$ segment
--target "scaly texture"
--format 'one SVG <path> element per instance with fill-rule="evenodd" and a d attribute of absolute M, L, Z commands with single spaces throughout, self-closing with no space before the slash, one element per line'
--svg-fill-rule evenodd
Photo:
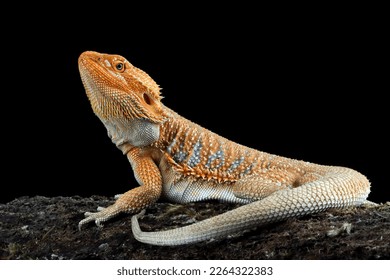
<path fill-rule="evenodd" d="M 93 110 L 105 126 L 112 141 L 128 158 L 139 186 L 121 195 L 114 204 L 95 213 L 86 212 L 86 218 L 79 222 L 79 228 L 93 220 L 98 225 L 121 213 L 138 214 L 132 217 L 132 230 L 135 238 L 141 242 L 158 245 L 176 245 L 193 243 L 222 237 L 261 225 L 286 219 L 323 211 L 327 209 L 355 206 L 365 203 L 370 190 L 370 184 L 365 176 L 354 170 L 345 167 L 325 166 L 265 153 L 239 144 L 222 137 L 186 119 L 163 105 L 159 87 L 149 75 L 134 66 L 122 56 L 86 51 L 79 56 L 79 70 L 82 81 Z M 209 219 L 180 228 L 158 232 L 144 232 L 139 228 L 138 219 L 147 207 L 156 201 L 162 196 L 176 203 L 182 203 L 213 199 L 223 202 L 232 202 L 246 204 L 238 208 Z"/>

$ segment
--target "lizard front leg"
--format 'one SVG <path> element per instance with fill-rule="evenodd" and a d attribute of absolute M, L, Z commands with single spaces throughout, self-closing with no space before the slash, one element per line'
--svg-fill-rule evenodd
<path fill-rule="evenodd" d="M 154 203 L 160 197 L 162 190 L 162 177 L 160 171 L 155 163 L 156 155 L 155 151 L 151 148 L 143 148 L 133 147 L 127 154 L 128 159 L 132 167 L 136 179 L 140 186 L 128 191 L 125 193 L 119 196 L 115 203 L 105 208 L 98 208 L 98 212 L 85 212 L 85 218 L 79 222 L 79 229 L 81 229 L 83 225 L 95 220 L 96 225 L 101 226 L 101 222 L 105 222 L 121 213 L 127 213 L 132 214 L 137 213 Z"/>

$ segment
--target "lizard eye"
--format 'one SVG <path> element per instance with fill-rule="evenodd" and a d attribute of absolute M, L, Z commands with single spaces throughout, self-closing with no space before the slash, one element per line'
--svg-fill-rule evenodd
<path fill-rule="evenodd" d="M 115 69 L 119 71 L 119 72 L 123 72 L 125 70 L 125 66 L 123 62 L 117 62 L 115 65 Z"/>

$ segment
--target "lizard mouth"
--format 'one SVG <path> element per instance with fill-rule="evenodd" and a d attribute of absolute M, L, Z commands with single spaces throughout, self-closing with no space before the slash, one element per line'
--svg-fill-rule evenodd
<path fill-rule="evenodd" d="M 99 63 L 102 61 L 102 57 L 98 55 L 98 53 L 88 51 L 81 54 L 78 60 L 78 63 L 81 80 L 83 84 L 86 94 L 91 104 L 92 108 L 94 112 L 99 118 L 106 119 L 107 117 L 106 110 L 102 106 L 102 104 L 115 104 L 112 100 L 108 103 L 109 96 L 104 92 L 104 81 L 109 79 L 108 74 L 104 72 L 103 66 Z"/>
<path fill-rule="evenodd" d="M 107 75 L 104 70 L 102 65 L 101 64 L 102 59 L 103 61 L 103 57 L 97 53 L 89 51 L 86 51 L 81 54 L 78 60 L 79 70 L 83 84 L 87 84 L 87 85 L 91 86 L 91 84 L 96 84 L 98 80 L 103 78 L 103 82 L 105 80 Z"/>

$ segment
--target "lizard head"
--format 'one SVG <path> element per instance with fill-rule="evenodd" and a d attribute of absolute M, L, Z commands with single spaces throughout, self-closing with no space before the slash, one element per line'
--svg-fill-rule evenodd
<path fill-rule="evenodd" d="M 130 120 L 147 120 L 153 123 L 162 123 L 165 119 L 165 117 L 161 102 L 160 88 L 148 74 L 134 66 L 123 57 L 119 55 L 104 54 L 91 51 L 85 51 L 79 57 L 78 62 L 81 79 L 94 112 L 99 118 L 105 121 L 115 119 Z"/>

